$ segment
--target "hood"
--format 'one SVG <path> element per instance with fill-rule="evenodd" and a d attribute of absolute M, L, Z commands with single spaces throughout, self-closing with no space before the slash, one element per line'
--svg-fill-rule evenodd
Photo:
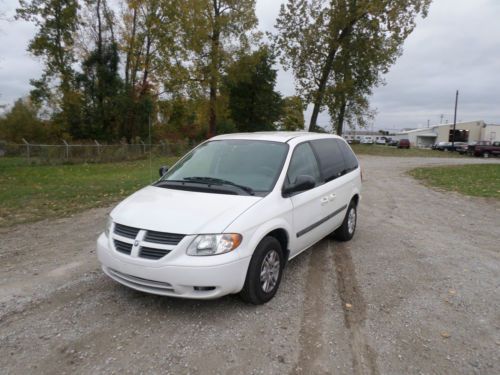
<path fill-rule="evenodd" d="M 248 208 L 263 198 L 261 197 L 207 193 L 169 189 L 160 187 L 148 186 L 131 195 L 119 204 L 111 213 L 113 220 L 121 224 L 138 228 L 164 232 L 184 234 L 213 233 L 221 233 L 235 219 Z"/>

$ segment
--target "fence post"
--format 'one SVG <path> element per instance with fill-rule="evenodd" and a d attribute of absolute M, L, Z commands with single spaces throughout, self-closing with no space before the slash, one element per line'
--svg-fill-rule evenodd
<path fill-rule="evenodd" d="M 23 137 L 22 140 L 27 147 L 27 160 L 29 164 L 30 161 L 30 145 L 28 141 L 26 141 Z"/>
<path fill-rule="evenodd" d="M 143 148 L 143 154 L 147 153 L 146 152 L 146 148 L 145 144 L 142 140 L 141 138 L 140 143 L 142 144 Z"/>
<path fill-rule="evenodd" d="M 94 140 L 94 144 L 95 143 L 97 147 L 97 152 L 99 156 L 100 154 L 100 143 L 96 140 Z"/>
<path fill-rule="evenodd" d="M 64 144 L 66 147 L 66 160 L 70 159 L 69 158 L 69 145 L 64 139 L 62 140 Z"/>

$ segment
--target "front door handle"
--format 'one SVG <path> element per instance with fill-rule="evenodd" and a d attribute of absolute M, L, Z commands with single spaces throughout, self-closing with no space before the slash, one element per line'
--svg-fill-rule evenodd
<path fill-rule="evenodd" d="M 320 199 L 321 205 L 324 205 L 328 203 L 329 202 L 329 198 L 326 196 L 324 197 L 323 197 Z"/>

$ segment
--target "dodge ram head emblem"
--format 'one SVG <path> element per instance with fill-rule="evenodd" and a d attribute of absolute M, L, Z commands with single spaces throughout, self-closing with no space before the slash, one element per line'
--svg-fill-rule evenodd
<path fill-rule="evenodd" d="M 137 247 L 139 245 L 139 241 L 137 240 L 135 240 L 134 245 L 134 247 Z"/>

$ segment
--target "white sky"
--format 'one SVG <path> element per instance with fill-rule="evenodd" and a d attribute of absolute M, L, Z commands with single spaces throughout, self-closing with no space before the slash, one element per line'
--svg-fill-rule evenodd
<path fill-rule="evenodd" d="M 500 123 L 500 0 L 435 0 L 426 19 L 418 21 L 416 29 L 405 42 L 403 54 L 385 77 L 387 84 L 375 90 L 371 102 L 378 112 L 373 127 L 377 129 L 390 129 L 425 126 L 428 119 L 432 124 L 440 122 L 440 115 L 444 114 L 444 121 L 453 121 L 453 113 L 455 90 L 460 90 L 458 120 L 464 121 L 481 119 L 492 123 Z M 33 26 L 25 22 L 0 20 L 0 104 L 10 104 L 19 97 L 27 94 L 30 90 L 29 79 L 40 77 L 41 71 L 40 63 L 26 52 L 26 48 L 35 31 Z M 264 31 L 272 31 L 282 0 L 257 0 L 257 15 L 259 19 L 259 28 Z M 279 69 L 277 89 L 284 95 L 294 95 L 293 74 Z M 0 11 L 11 17 L 17 4 L 17 0 L 0 0 Z M 329 121 L 327 114 L 322 114 L 318 121 L 320 125 L 328 125 Z M 307 124 L 311 115 L 309 111 L 305 114 Z"/>

